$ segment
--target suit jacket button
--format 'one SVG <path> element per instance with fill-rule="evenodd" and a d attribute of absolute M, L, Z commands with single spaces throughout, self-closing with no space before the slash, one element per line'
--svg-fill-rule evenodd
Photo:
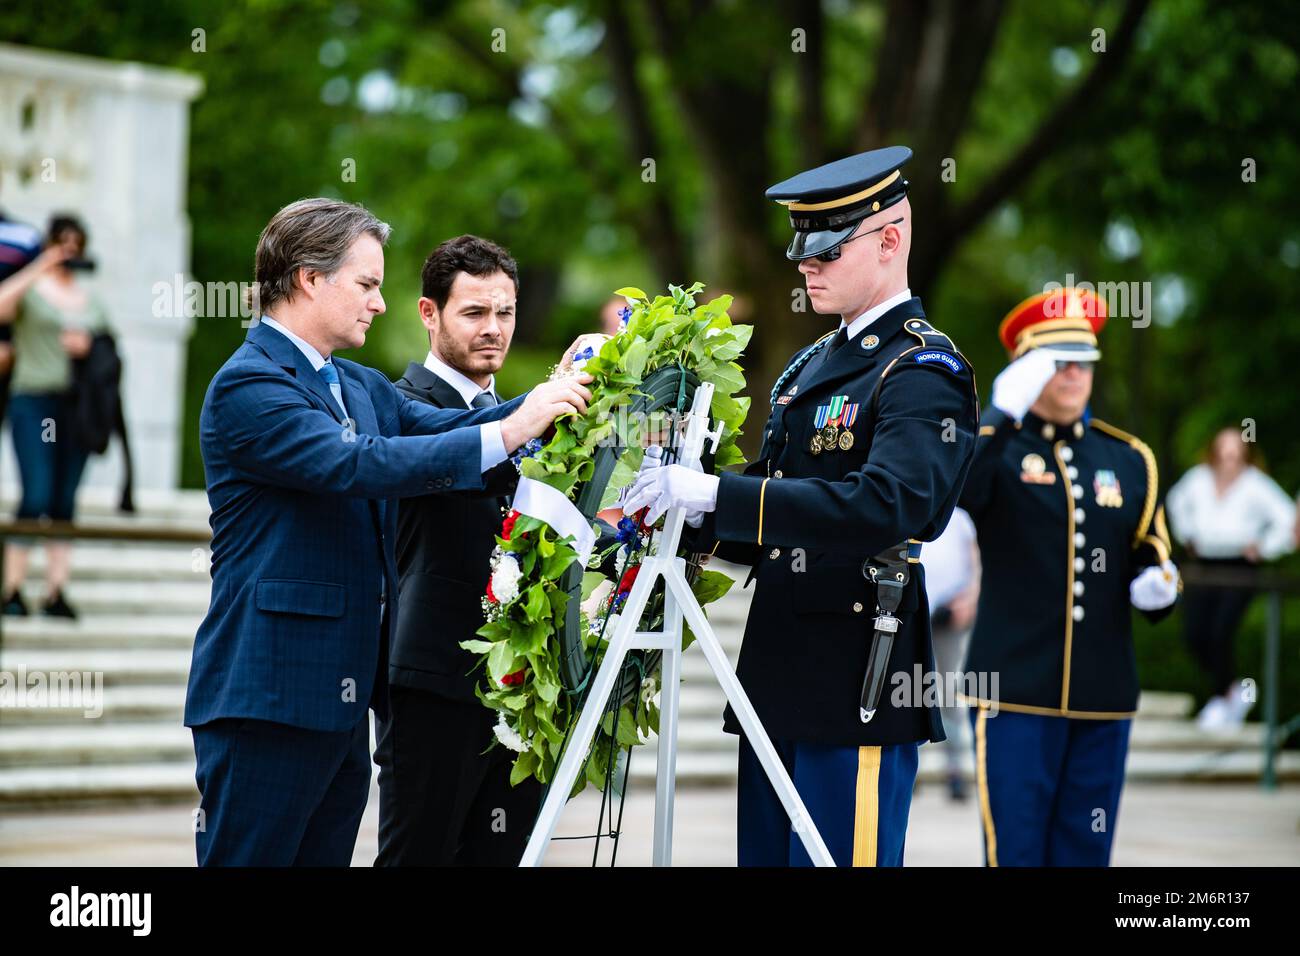
<path fill-rule="evenodd" d="M 769 554 L 769 559 L 775 560 L 780 557 L 781 552 L 779 548 L 773 548 Z"/>
<path fill-rule="evenodd" d="M 782 470 L 778 469 L 774 472 L 773 477 L 778 478 L 782 478 L 783 474 Z"/>
<path fill-rule="evenodd" d="M 853 611 L 856 613 L 861 613 L 863 609 L 863 604 L 860 602 L 855 602 L 853 605 Z"/>

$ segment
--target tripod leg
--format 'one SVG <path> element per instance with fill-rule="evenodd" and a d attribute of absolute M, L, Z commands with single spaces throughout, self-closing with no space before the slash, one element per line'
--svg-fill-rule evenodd
<path fill-rule="evenodd" d="M 666 640 L 661 666 L 662 688 L 660 707 L 656 785 L 656 806 L 653 851 L 653 866 L 671 866 L 675 794 L 675 782 L 678 736 L 682 631 L 682 613 L 673 590 L 666 587 L 664 625 L 663 630 Z M 674 573 L 679 567 L 684 574 L 683 561 L 676 559 Z"/>
<path fill-rule="evenodd" d="M 783 806 L 812 861 L 819 866 L 833 866 L 834 862 L 828 850 L 754 710 L 712 629 L 682 575 L 670 574 L 665 576 L 666 583 L 676 594 L 681 608 L 702 650 Z"/>
<path fill-rule="evenodd" d="M 549 787 L 520 864 L 529 867 L 539 866 L 578 774 L 586 759 L 589 747 L 632 642 L 652 589 L 656 573 L 639 575 L 629 596 L 619 623 L 595 676 L 595 680 Z"/>

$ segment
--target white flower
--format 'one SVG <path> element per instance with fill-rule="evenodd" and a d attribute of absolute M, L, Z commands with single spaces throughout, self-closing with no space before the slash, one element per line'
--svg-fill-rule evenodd
<path fill-rule="evenodd" d="M 516 731 L 507 724 L 504 713 L 499 713 L 498 722 L 494 728 L 494 733 L 498 741 L 509 750 L 519 753 L 527 752 L 530 748 L 529 743 L 522 738 Z"/>
<path fill-rule="evenodd" d="M 511 554 L 505 554 L 497 564 L 493 571 L 491 578 L 491 587 L 494 596 L 500 604 L 507 604 L 517 598 L 519 593 L 518 586 L 521 575 L 521 569 L 517 559 Z"/>

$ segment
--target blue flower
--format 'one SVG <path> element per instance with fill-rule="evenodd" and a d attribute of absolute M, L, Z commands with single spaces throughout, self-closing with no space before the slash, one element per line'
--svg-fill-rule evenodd
<path fill-rule="evenodd" d="M 531 438 L 523 445 L 518 448 L 515 452 L 511 454 L 509 460 L 517 465 L 525 458 L 530 458 L 535 456 L 543 447 L 543 442 L 538 438 Z"/>
<path fill-rule="evenodd" d="M 626 326 L 630 319 L 632 314 L 630 306 L 624 306 L 619 313 L 621 326 Z"/>
<path fill-rule="evenodd" d="M 619 522 L 617 528 L 617 539 L 625 548 L 629 554 L 640 544 L 640 537 L 637 522 L 630 517 L 625 516 Z"/>

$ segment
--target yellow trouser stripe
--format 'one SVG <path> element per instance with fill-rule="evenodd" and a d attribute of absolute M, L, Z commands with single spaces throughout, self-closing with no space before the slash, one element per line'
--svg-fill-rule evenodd
<path fill-rule="evenodd" d="M 877 862 L 877 841 L 879 817 L 879 782 L 882 750 L 880 746 L 861 746 L 859 750 L 859 760 L 856 787 L 854 838 L 852 866 L 857 867 L 875 867 Z"/>
<path fill-rule="evenodd" d="M 986 843 L 988 866 L 997 867 L 997 851 L 996 838 L 989 797 L 987 771 L 987 762 L 986 723 L 989 711 L 981 707 L 978 712 L 976 727 L 976 746 L 977 780 L 980 808 Z"/>

